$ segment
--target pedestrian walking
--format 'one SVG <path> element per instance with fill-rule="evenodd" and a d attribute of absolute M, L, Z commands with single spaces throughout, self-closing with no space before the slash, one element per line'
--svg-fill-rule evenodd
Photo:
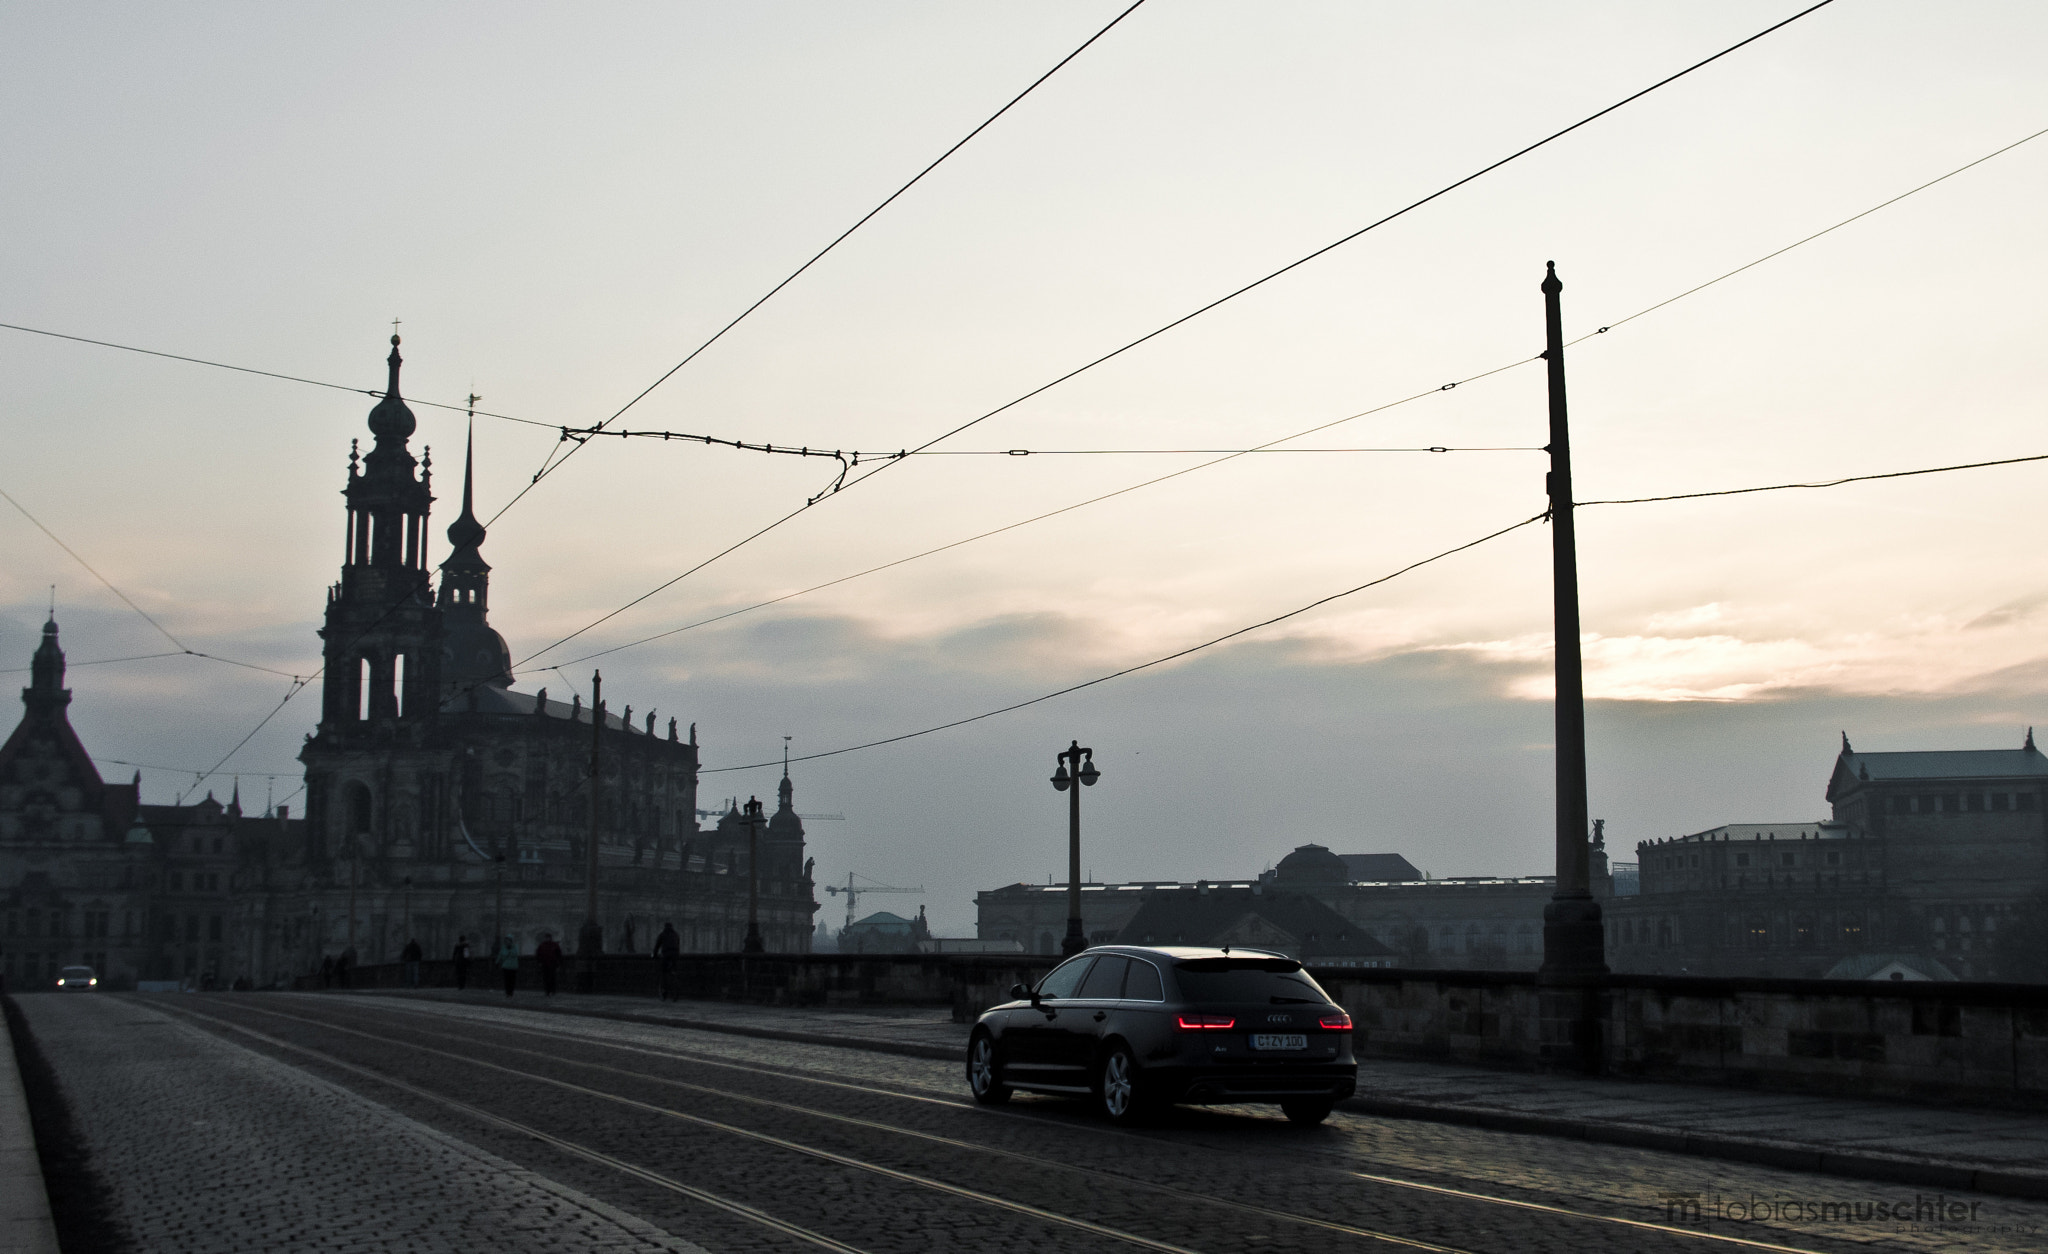
<path fill-rule="evenodd" d="M 350 986 L 350 975 L 358 959 L 353 946 L 348 946 L 336 961 L 336 975 L 338 986 L 346 991 Z"/>
<path fill-rule="evenodd" d="M 416 990 L 420 985 L 420 973 L 423 951 L 417 939 L 409 938 L 401 953 L 401 958 L 403 965 L 404 987 Z"/>
<path fill-rule="evenodd" d="M 501 968 L 505 994 L 509 1000 L 514 994 L 517 980 L 520 959 L 517 944 L 513 936 L 508 935 L 502 938 L 496 957 L 496 963 Z"/>
<path fill-rule="evenodd" d="M 680 949 L 679 937 L 670 922 L 665 922 L 654 943 L 653 950 L 658 959 L 660 976 L 660 1000 L 676 1000 L 674 985 L 674 972 Z"/>
<path fill-rule="evenodd" d="M 323 954 L 320 965 L 319 972 L 320 987 L 327 990 L 333 986 L 335 967 L 334 956 Z"/>
<path fill-rule="evenodd" d="M 556 991 L 557 969 L 562 958 L 562 949 L 549 933 L 542 933 L 541 941 L 536 949 L 536 958 L 541 968 L 544 996 L 552 996 Z"/>
<path fill-rule="evenodd" d="M 470 953 L 470 948 L 466 934 L 459 936 L 452 953 L 452 960 L 455 986 L 458 991 L 465 990 L 467 981 L 467 970 Z"/>

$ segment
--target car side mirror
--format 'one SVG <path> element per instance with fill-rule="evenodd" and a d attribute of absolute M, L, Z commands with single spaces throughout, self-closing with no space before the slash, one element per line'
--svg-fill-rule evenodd
<path fill-rule="evenodd" d="M 1039 996 L 1034 988 L 1020 982 L 1012 985 L 1010 995 L 1013 999 L 1027 1000 L 1036 1007 L 1040 1001 Z"/>

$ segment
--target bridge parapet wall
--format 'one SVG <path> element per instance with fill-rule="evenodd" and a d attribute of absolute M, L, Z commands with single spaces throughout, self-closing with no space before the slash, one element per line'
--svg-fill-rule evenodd
<path fill-rule="evenodd" d="M 1611 975 L 1595 990 L 1603 1075 L 2048 1109 L 2048 986 L 1949 982 L 1877 982 Z M 1334 968 L 1313 971 L 1325 988 L 1353 1015 L 1359 1056 L 1446 1061 L 1525 1070 L 1539 1069 L 1544 988 L 1537 973 Z M 1034 955 L 702 954 L 679 957 L 674 988 L 684 998 L 788 1006 L 944 1006 L 963 1024 L 1007 998 L 1011 984 L 1036 982 L 1057 960 Z M 613 955 L 598 960 L 597 993 L 654 997 L 660 995 L 659 963 L 648 955 Z M 350 983 L 359 988 L 401 988 L 400 964 L 357 968 Z M 429 988 L 453 985 L 451 962 L 423 962 L 420 982 Z M 500 975 L 488 962 L 471 960 L 470 983 L 494 987 Z M 539 988 L 537 963 L 522 959 L 520 988 Z M 562 964 L 563 987 L 574 987 L 577 961 Z M 305 977 L 298 987 L 319 988 L 318 977 Z"/>

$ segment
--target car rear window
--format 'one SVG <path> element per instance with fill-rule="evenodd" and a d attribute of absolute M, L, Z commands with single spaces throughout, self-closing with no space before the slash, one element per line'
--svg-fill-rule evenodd
<path fill-rule="evenodd" d="M 1177 980 L 1185 1000 L 1200 1003 L 1329 1003 L 1329 997 L 1301 967 L 1291 959 L 1192 959 L 1174 964 Z"/>

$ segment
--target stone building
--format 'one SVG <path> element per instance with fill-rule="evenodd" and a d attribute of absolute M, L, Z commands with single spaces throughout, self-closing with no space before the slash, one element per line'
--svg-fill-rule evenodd
<path fill-rule="evenodd" d="M 1430 969 L 1535 970 L 1541 963 L 1542 911 L 1553 893 L 1553 877 L 1498 877 L 1426 878 L 1399 854 L 1339 855 L 1318 844 L 1300 845 L 1262 876 L 1239 880 L 1161 881 L 1083 885 L 1081 897 L 1084 932 L 1093 944 L 1131 940 L 1145 930 L 1132 927 L 1154 898 L 1212 895 L 1253 906 L 1257 892 L 1301 895 L 1343 922 L 1347 943 L 1355 941 L 1357 952 L 1341 955 L 1360 962 Z M 1018 884 L 977 894 L 978 936 L 986 940 L 1015 940 L 1033 953 L 1057 954 L 1067 924 L 1066 886 Z M 1595 892 L 1608 892 L 1604 848 L 1595 848 Z M 1288 931 L 1276 918 L 1262 925 Z M 1303 922 L 1304 932 L 1330 930 Z M 1408 877 L 1396 879 L 1363 879 L 1362 875 Z M 1203 906 L 1198 917 L 1208 919 L 1212 910 Z"/>
<path fill-rule="evenodd" d="M 2005 750 L 1856 753 L 1845 736 L 1825 792 L 1833 817 L 1801 822 L 1733 824 L 1638 846 L 1640 893 L 1610 902 L 1607 913 L 1609 965 L 1628 972 L 1810 977 L 1899 967 L 1972 979 L 2042 979 L 2039 922 L 2048 887 L 2048 812 L 2042 800 L 2048 765 L 2029 732 L 2022 748 Z"/>
<path fill-rule="evenodd" d="M 698 828 L 698 737 L 656 717 L 514 691 L 509 650 L 488 620 L 490 567 L 481 556 L 486 533 L 473 511 L 474 459 L 466 451 L 462 511 L 447 532 L 453 550 L 437 569 L 428 563 L 432 463 L 409 452 L 416 420 L 400 394 L 398 338 L 393 336 L 388 391 L 368 416 L 375 447 L 348 460 L 343 567 L 325 602 L 320 720 L 301 751 L 307 790 L 305 818 L 243 816 L 240 804 L 139 805 L 139 783 L 104 784 L 68 722 L 56 623 L 46 625 L 21 723 L 0 754 L 0 938 L 9 972 L 51 972 L 60 962 L 87 961 L 119 982 L 160 978 L 268 983 L 306 972 L 351 947 L 362 964 L 395 960 L 409 937 L 440 957 L 464 934 L 481 950 L 508 933 L 529 953 L 544 931 L 574 952 L 585 916 L 589 841 L 596 832 L 598 911 L 605 951 L 647 951 L 663 922 L 673 922 L 687 951 L 738 951 L 747 933 L 751 850 L 759 850 L 759 927 L 769 952 L 808 951 L 816 907 L 804 831 L 786 769 L 773 815 L 735 800 L 712 828 Z"/>

